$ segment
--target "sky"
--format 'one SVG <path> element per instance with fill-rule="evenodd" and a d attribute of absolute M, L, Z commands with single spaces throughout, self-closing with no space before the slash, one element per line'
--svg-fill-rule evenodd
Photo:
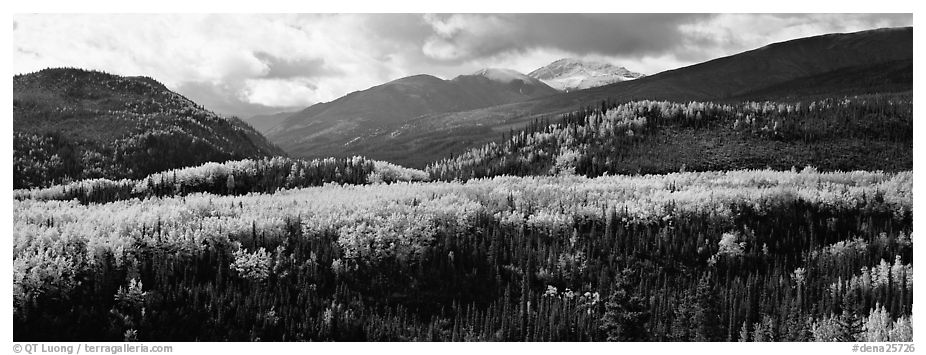
<path fill-rule="evenodd" d="M 151 77 L 217 113 L 242 117 L 300 109 L 406 76 L 428 74 L 447 79 L 488 67 L 507 68 L 527 73 L 563 57 L 607 62 L 649 75 L 757 48 L 776 42 L 833 32 L 850 32 L 885 27 L 912 26 L 913 14 L 281 14 L 277 15 L 227 14 L 220 15 L 198 14 L 81 14 L 16 14 L 13 25 L 13 72 L 27 73 L 51 67 L 74 67 L 98 70 L 120 75 L 142 75 Z"/>

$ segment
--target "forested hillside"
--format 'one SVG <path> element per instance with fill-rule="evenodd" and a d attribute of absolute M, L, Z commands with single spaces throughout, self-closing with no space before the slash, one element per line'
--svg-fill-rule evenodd
<path fill-rule="evenodd" d="M 13 166 L 14 188 L 40 187 L 82 179 L 99 178 L 140 178 L 159 171 L 217 161 L 279 155 L 284 154 L 252 128 L 236 118 L 220 117 L 147 77 L 124 77 L 93 71 L 61 68 L 14 76 L 13 81 L 13 145 L 14 149 Z"/>
<path fill-rule="evenodd" d="M 451 180 L 503 175 L 537 175 L 566 173 L 593 176 L 605 174 L 661 174 L 680 171 L 699 171 L 772 168 L 785 171 L 794 167 L 814 166 L 822 170 L 873 170 L 900 171 L 912 169 L 913 119 L 912 97 L 906 95 L 869 95 L 805 102 L 748 102 L 736 104 L 721 104 L 709 102 L 674 103 L 663 101 L 636 101 L 619 104 L 611 100 L 562 116 L 557 120 L 536 120 L 523 131 L 511 134 L 501 143 L 492 143 L 431 164 L 427 169 L 435 179 Z"/>
<path fill-rule="evenodd" d="M 344 184 L 389 183 L 403 181 L 426 181 L 430 178 L 425 171 L 406 168 L 386 162 L 372 160 L 360 157 L 306 160 L 275 157 L 258 160 L 250 159 L 220 163 L 211 162 L 200 166 L 177 169 L 156 173 L 139 180 L 127 179 L 118 180 L 102 179 L 90 179 L 44 188 L 14 190 L 14 198 L 21 200 L 27 199 L 44 200 L 78 200 L 84 203 L 103 203 L 135 198 L 144 198 L 170 196 L 181 196 L 193 193 L 204 192 L 219 195 L 236 195 L 252 193 L 273 193 L 279 190 L 331 184 Z"/>

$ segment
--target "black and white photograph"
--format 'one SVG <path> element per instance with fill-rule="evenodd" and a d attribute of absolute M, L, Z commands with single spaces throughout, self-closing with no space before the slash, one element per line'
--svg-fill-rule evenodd
<path fill-rule="evenodd" d="M 313 342 L 384 343 L 596 343 L 607 354 L 629 351 L 620 344 L 645 343 L 657 348 L 674 343 L 835 342 L 824 353 L 914 352 L 913 241 L 913 8 L 905 12 L 829 13 L 623 13 L 614 5 L 534 13 L 528 6 L 517 12 L 334 12 L 88 13 L 23 12 L 12 14 L 12 207 L 6 218 L 12 235 L 11 335 L 14 354 L 189 352 L 195 344 L 286 343 L 287 351 L 322 354 Z"/>

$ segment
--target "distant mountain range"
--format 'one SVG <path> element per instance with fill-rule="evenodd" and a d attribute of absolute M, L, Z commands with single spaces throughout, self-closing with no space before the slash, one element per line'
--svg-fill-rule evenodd
<path fill-rule="evenodd" d="M 538 79 L 552 87 L 566 92 L 602 86 L 618 82 L 642 78 L 643 74 L 633 72 L 625 68 L 606 63 L 596 62 L 571 58 L 564 58 L 531 72 L 528 76 Z"/>
<path fill-rule="evenodd" d="M 45 70 L 13 77 L 14 187 L 35 187 L 79 179 L 106 177 L 112 179 L 142 177 L 152 173 L 174 168 L 196 165 L 206 162 L 285 154 L 252 128 L 237 118 L 220 117 L 148 77 L 122 77 L 101 72 L 62 68 Z"/>
<path fill-rule="evenodd" d="M 539 80 L 514 71 L 502 69 L 484 69 L 468 75 L 461 75 L 451 80 L 445 80 L 429 75 L 418 75 L 399 79 L 365 90 L 352 93 L 331 102 L 313 105 L 284 119 L 274 127 L 263 131 L 271 140 L 288 152 L 299 157 L 311 158 L 334 156 L 364 155 L 376 159 L 388 158 L 380 152 L 368 151 L 362 147 L 367 141 L 386 138 L 393 139 L 404 129 L 409 129 L 408 120 L 425 115 L 464 111 L 555 95 L 560 93 Z"/>

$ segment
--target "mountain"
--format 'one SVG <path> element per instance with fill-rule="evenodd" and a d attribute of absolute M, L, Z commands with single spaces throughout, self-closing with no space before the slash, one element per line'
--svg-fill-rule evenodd
<path fill-rule="evenodd" d="M 483 69 L 471 74 L 459 76 L 448 81 L 429 75 L 417 75 L 399 79 L 361 91 L 354 92 L 330 102 L 317 104 L 291 115 L 273 128 L 267 131 L 268 137 L 276 144 L 294 156 L 305 158 L 362 155 L 375 159 L 387 160 L 395 157 L 384 150 L 368 150 L 363 147 L 371 141 L 387 141 L 397 137 L 399 130 L 415 130 L 406 122 L 417 117 L 493 106 L 559 94 L 559 92 L 538 80 L 514 71 L 502 69 Z M 410 151 L 402 151 L 401 155 L 410 155 Z"/>
<path fill-rule="evenodd" d="M 66 68 L 60 68 L 13 76 L 14 188 L 45 186 L 79 179 L 102 178 L 139 178 L 159 171 L 217 161 L 285 154 L 240 119 L 218 116 L 179 94 L 171 91 L 155 80 L 147 77 L 124 77 L 101 72 Z"/>
<path fill-rule="evenodd" d="M 559 90 L 568 92 L 606 85 L 618 82 L 642 78 L 643 74 L 633 72 L 625 68 L 607 63 L 597 62 L 571 58 L 565 58 L 553 62 L 528 74 L 528 76 L 538 79 L 550 86 Z"/>

